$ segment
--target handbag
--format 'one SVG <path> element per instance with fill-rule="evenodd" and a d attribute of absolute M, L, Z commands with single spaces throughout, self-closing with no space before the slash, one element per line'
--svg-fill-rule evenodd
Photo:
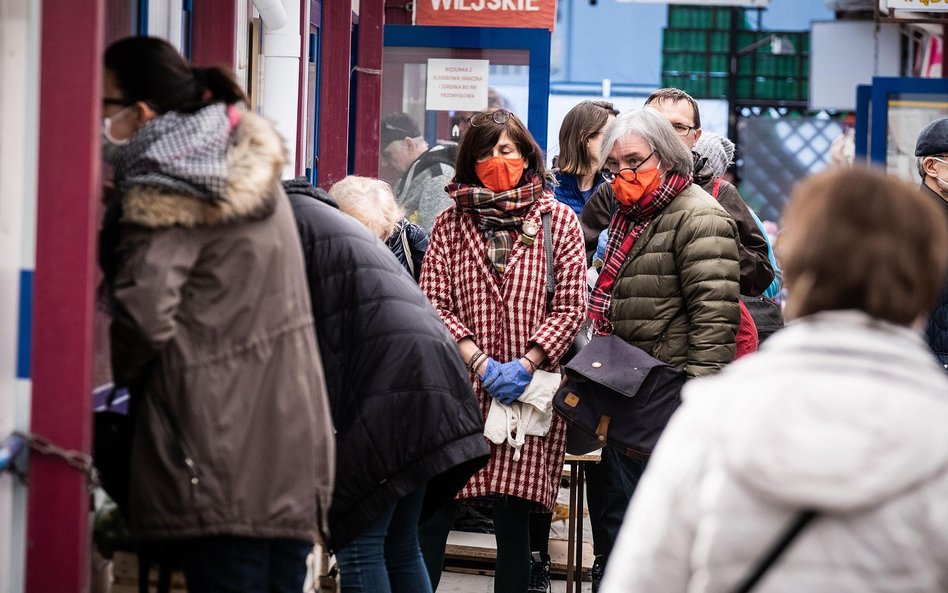
<path fill-rule="evenodd" d="M 553 401 L 554 410 L 567 422 L 567 452 L 576 455 L 584 454 L 608 444 L 629 457 L 646 459 L 650 456 L 661 433 L 680 403 L 680 393 L 686 379 L 683 372 L 656 359 L 641 349 L 614 335 L 602 336 L 597 335 L 564 366 L 564 380 Z"/>
<path fill-rule="evenodd" d="M 93 460 L 103 489 L 115 503 L 124 517 L 128 518 L 129 491 L 134 415 L 128 391 L 123 388 L 115 389 L 110 382 L 93 390 L 94 416 L 93 445 Z"/>
<path fill-rule="evenodd" d="M 765 339 L 780 329 L 784 327 L 784 321 L 780 307 L 774 300 L 764 296 L 751 297 L 742 295 L 741 299 L 754 321 L 757 331 L 759 343 L 763 343 Z"/>

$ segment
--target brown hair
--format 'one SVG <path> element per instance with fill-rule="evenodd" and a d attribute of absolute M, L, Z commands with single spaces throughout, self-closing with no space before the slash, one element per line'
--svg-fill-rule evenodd
<path fill-rule="evenodd" d="M 619 112 L 610 101 L 585 101 L 581 102 L 572 108 L 563 119 L 559 134 L 559 154 L 557 158 L 557 165 L 560 171 L 566 174 L 581 176 L 590 174 L 595 170 L 598 163 L 592 161 L 587 145 L 587 141 L 600 131 L 608 121 L 609 115 L 618 116 Z"/>
<path fill-rule="evenodd" d="M 693 112 L 694 128 L 701 129 L 700 114 L 696 100 L 688 93 L 680 89 L 668 87 L 656 90 L 645 101 L 646 106 L 654 102 L 660 103 L 667 101 L 674 103 L 681 101 L 686 101 L 691 105 Z"/>
<path fill-rule="evenodd" d="M 247 102 L 246 97 L 229 70 L 222 67 L 195 68 L 169 43 L 159 38 L 141 37 L 128 37 L 112 43 L 107 49 L 104 56 L 104 67 L 114 75 L 116 82 L 130 104 L 142 100 L 159 114 L 171 111 L 191 113 L 216 102 L 234 103 Z"/>
<path fill-rule="evenodd" d="M 505 130 L 527 163 L 527 169 L 535 173 L 540 179 L 544 187 L 548 187 L 548 180 L 542 152 L 530 133 L 517 116 L 510 111 L 498 108 L 490 108 L 472 116 L 472 120 L 479 122 L 477 126 L 472 125 L 465 134 L 458 148 L 455 175 L 455 182 L 473 185 L 483 185 L 475 171 L 475 165 L 478 159 L 489 155 Z M 494 112 L 505 111 L 510 115 L 504 124 L 496 124 L 492 119 Z"/>
<path fill-rule="evenodd" d="M 798 317 L 828 310 L 858 309 L 876 318 L 907 326 L 930 310 L 942 288 L 948 266 L 948 227 L 937 205 L 903 182 L 867 168 L 858 167 L 851 169 L 834 169 L 809 178 L 796 188 L 784 216 L 784 228 L 778 250 L 781 257 L 789 294 L 789 316 Z"/>

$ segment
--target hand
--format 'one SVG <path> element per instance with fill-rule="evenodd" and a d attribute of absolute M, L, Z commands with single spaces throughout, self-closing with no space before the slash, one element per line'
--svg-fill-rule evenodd
<path fill-rule="evenodd" d="M 492 397 L 504 404 L 509 405 L 516 401 L 521 396 L 533 377 L 518 359 L 502 364 L 495 363 L 495 373 L 485 373 L 484 387 Z"/>
<path fill-rule="evenodd" d="M 489 357 L 487 357 L 483 375 L 479 375 L 482 382 L 486 384 L 488 381 L 492 381 L 498 375 L 501 364 Z"/>

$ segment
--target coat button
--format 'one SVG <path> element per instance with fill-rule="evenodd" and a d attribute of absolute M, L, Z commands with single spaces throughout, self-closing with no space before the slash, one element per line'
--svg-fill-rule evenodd
<path fill-rule="evenodd" d="M 597 361 L 590 364 L 594 368 L 598 368 L 602 367 L 602 363 Z"/>

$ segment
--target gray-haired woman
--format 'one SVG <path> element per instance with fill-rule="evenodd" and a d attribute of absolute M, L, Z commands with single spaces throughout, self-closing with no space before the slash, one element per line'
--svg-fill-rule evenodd
<path fill-rule="evenodd" d="M 735 335 L 739 324 L 739 269 L 736 224 L 715 199 L 693 183 L 693 164 L 691 155 L 667 120 L 650 108 L 621 114 L 608 130 L 601 151 L 604 176 L 611 185 L 619 205 L 610 222 L 604 263 L 588 304 L 597 334 L 614 334 L 693 377 L 714 373 L 735 358 Z M 610 537 L 604 551 L 607 561 L 624 512 L 646 463 L 605 447 L 602 457 L 614 467 L 610 473 L 616 482 L 609 490 L 603 517 L 604 529 Z"/>

